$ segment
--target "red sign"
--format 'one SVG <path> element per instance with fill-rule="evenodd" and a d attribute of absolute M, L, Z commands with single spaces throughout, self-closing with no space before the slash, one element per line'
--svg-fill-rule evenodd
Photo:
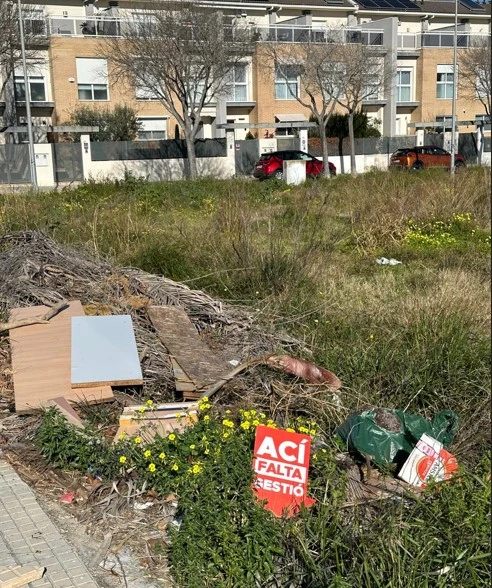
<path fill-rule="evenodd" d="M 309 507 L 315 501 L 307 497 L 307 487 L 310 453 L 311 438 L 307 435 L 293 433 L 264 426 L 257 426 L 254 450 L 253 468 L 256 474 L 254 485 L 255 492 L 260 500 L 266 500 L 265 508 L 269 509 L 277 516 L 291 516 L 297 513 L 301 504 Z"/>

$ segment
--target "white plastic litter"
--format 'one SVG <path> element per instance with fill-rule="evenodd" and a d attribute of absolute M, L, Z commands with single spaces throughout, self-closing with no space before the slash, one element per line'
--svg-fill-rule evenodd
<path fill-rule="evenodd" d="M 393 266 L 397 265 L 402 264 L 402 262 L 393 258 L 390 259 L 383 257 L 376 259 L 376 263 L 380 265 L 388 265 Z"/>

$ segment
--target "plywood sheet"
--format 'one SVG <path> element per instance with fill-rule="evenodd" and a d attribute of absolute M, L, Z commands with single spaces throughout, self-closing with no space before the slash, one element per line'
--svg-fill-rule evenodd
<path fill-rule="evenodd" d="M 71 381 L 74 388 L 97 384 L 120 385 L 143 385 L 143 380 L 131 317 L 127 314 L 118 316 L 78 316 L 72 317 L 71 360 Z"/>
<path fill-rule="evenodd" d="M 73 301 L 47 324 L 30 325 L 11 331 L 10 336 L 16 412 L 21 413 L 33 412 L 47 405 L 47 401 L 55 397 L 62 396 L 73 402 L 99 402 L 114 398 L 110 386 L 72 390 L 70 373 L 71 355 L 70 351 L 71 339 L 71 320 L 73 316 L 80 316 L 84 314 L 82 304 L 78 301 Z M 10 320 L 18 320 L 43 315 L 49 309 L 45 305 L 11 309 Z"/>
<path fill-rule="evenodd" d="M 137 420 L 128 420 L 123 414 L 120 418 L 120 425 L 113 441 L 118 441 L 123 433 L 129 436 L 140 436 L 146 442 L 150 442 L 157 434 L 163 437 L 173 432 L 182 432 L 187 428 L 194 425 L 198 419 L 195 412 L 190 412 L 184 417 L 178 418 L 171 414 L 167 418 L 153 419 L 141 418 Z"/>
<path fill-rule="evenodd" d="M 200 338 L 194 326 L 183 309 L 175 306 L 150 306 L 147 310 L 150 319 L 156 331 L 159 338 L 190 380 L 199 388 L 215 382 L 228 373 L 228 366 L 213 353 Z"/>

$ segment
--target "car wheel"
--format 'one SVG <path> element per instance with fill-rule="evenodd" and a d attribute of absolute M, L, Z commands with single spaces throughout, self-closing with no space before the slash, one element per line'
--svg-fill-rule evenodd
<path fill-rule="evenodd" d="M 272 177 L 279 180 L 283 180 L 283 172 L 281 169 L 277 169 L 272 175 Z"/>
<path fill-rule="evenodd" d="M 460 161 L 455 162 L 455 169 L 461 168 L 465 167 L 465 163 L 464 162 L 460 160 Z"/>
<path fill-rule="evenodd" d="M 415 170 L 422 170 L 424 168 L 424 164 L 420 161 L 417 161 L 413 164 L 412 169 Z"/>

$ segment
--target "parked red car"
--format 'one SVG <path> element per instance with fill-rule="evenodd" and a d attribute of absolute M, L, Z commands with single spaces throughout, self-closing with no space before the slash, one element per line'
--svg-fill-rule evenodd
<path fill-rule="evenodd" d="M 451 167 L 451 154 L 443 149 L 435 146 L 419 146 L 419 147 L 399 149 L 391 155 L 390 167 L 400 167 L 408 169 L 419 170 L 429 167 L 444 167 L 448 169 Z M 459 154 L 455 154 L 455 168 L 466 167 L 465 157 Z"/>
<path fill-rule="evenodd" d="M 253 170 L 253 175 L 255 178 L 262 179 L 272 178 L 283 179 L 283 160 L 306 160 L 306 173 L 307 177 L 317 177 L 323 174 L 324 167 L 323 162 L 311 155 L 302 151 L 286 150 L 263 154 L 256 163 Z M 336 175 L 336 167 L 329 161 L 330 175 Z"/>

